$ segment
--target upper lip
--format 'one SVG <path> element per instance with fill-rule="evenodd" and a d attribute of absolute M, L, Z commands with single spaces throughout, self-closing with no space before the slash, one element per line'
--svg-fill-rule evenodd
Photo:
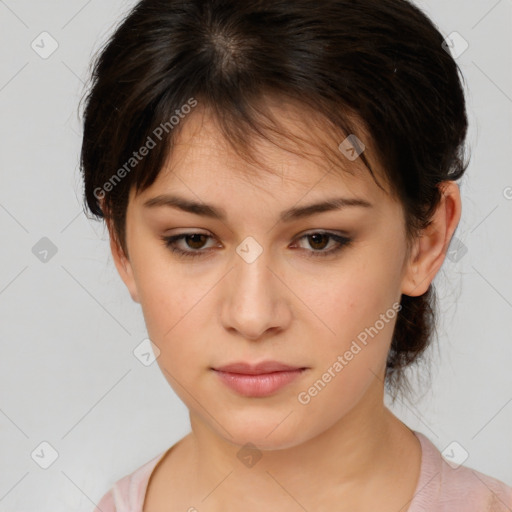
<path fill-rule="evenodd" d="M 274 372 L 287 371 L 294 371 L 305 368 L 304 367 L 292 366 L 276 361 L 264 361 L 257 364 L 252 364 L 244 362 L 237 362 L 214 368 L 212 369 L 218 371 L 241 374 L 251 375 L 266 374 Z"/>

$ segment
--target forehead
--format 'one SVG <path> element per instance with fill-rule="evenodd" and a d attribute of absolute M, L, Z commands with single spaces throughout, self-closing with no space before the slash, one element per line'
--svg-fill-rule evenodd
<path fill-rule="evenodd" d="M 249 135 L 252 159 L 248 159 L 229 143 L 210 109 L 199 106 L 184 120 L 174 140 L 166 162 L 153 185 L 141 194 L 141 201 L 156 191 L 188 188 L 199 197 L 211 196 L 213 191 L 226 193 L 238 191 L 266 193 L 283 200 L 289 193 L 294 196 L 308 194 L 311 198 L 316 194 L 337 191 L 344 192 L 376 201 L 386 194 L 378 187 L 360 158 L 349 159 L 343 149 L 346 136 L 336 132 L 315 112 L 295 103 L 278 100 L 267 99 L 264 111 L 271 114 L 272 130 L 264 129 L 264 133 L 270 140 L 255 133 Z M 365 140 L 365 155 L 380 183 L 384 185 L 383 174 L 368 150 L 369 141 L 360 131 L 359 137 Z M 267 127 L 270 122 L 265 117 Z"/>

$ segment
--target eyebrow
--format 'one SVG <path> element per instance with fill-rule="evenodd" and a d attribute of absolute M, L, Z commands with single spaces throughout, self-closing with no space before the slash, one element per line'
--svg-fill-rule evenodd
<path fill-rule="evenodd" d="M 198 202 L 174 195 L 163 194 L 143 202 L 144 208 L 167 207 L 176 208 L 186 212 L 211 218 L 226 221 L 227 217 L 225 210 L 213 205 Z M 340 197 L 329 199 L 321 202 L 299 207 L 293 207 L 280 213 L 280 222 L 288 222 L 313 215 L 319 213 L 336 210 L 340 210 L 347 207 L 361 207 L 370 208 L 374 205 L 363 199 L 359 198 L 348 198 Z"/>

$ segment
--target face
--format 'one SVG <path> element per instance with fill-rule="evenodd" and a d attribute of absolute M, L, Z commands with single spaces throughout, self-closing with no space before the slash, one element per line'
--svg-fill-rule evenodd
<path fill-rule="evenodd" d="M 367 171 L 328 173 L 319 158 L 304 158 L 262 140 L 257 147 L 262 161 L 276 172 L 251 176 L 243 171 L 251 166 L 229 148 L 208 116 L 195 113 L 188 118 L 170 160 L 153 185 L 137 196 L 132 191 L 127 212 L 126 238 L 129 259 L 116 258 L 116 265 L 134 300 L 140 302 L 150 338 L 160 352 L 157 361 L 166 379 L 196 419 L 229 442 L 242 445 L 250 441 L 264 449 L 291 447 L 311 439 L 342 421 L 350 412 L 380 398 L 385 365 L 400 298 L 406 284 L 406 245 L 402 206 L 378 187 Z M 214 369 L 235 362 L 254 364 L 269 360 L 300 368 L 285 385 L 263 396 L 238 391 L 228 386 Z M 222 218 L 192 212 L 151 200 L 163 195 L 177 196 L 185 201 L 211 205 Z M 339 198 L 361 201 L 359 205 L 282 217 L 283 212 Z M 301 117 L 283 109 L 276 111 L 285 127 L 298 130 Z M 354 169 L 357 162 L 346 160 L 346 167 Z"/>

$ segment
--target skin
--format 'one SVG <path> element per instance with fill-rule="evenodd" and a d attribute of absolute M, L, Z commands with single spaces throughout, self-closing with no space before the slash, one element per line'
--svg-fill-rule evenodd
<path fill-rule="evenodd" d="M 371 326 L 405 294 L 416 296 L 424 293 L 442 265 L 451 238 L 459 222 L 461 210 L 459 188 L 455 182 L 443 182 L 443 199 L 429 226 L 415 242 L 407 256 L 402 205 L 375 184 L 368 172 L 327 174 L 319 158 L 304 158 L 258 139 L 258 155 L 276 173 L 249 178 L 242 171 L 251 167 L 224 142 L 212 119 L 200 109 L 187 118 L 171 158 L 152 186 L 137 196 L 132 189 L 127 212 L 127 256 L 122 252 L 110 228 L 112 254 L 117 268 L 133 299 L 141 305 L 150 338 L 160 352 L 157 362 L 172 388 L 190 410 L 191 433 L 172 447 L 152 474 L 143 511 L 193 510 L 218 512 L 239 509 L 250 511 L 271 510 L 406 511 L 419 479 L 422 448 L 413 433 L 383 404 L 385 365 L 396 317 L 384 325 L 330 382 L 304 406 L 297 397 L 317 381 L 367 326 Z M 242 397 L 224 385 L 210 368 L 236 361 L 257 362 L 268 359 L 308 368 L 300 377 L 269 398 Z M 280 211 L 338 196 L 363 198 L 372 204 L 372 208 L 348 207 L 284 223 L 278 221 Z M 224 222 L 168 207 L 145 208 L 142 203 L 166 192 L 222 207 L 228 217 Z M 311 132 L 311 117 L 304 126 L 299 109 L 281 103 L 273 108 L 279 120 L 291 131 Z M 198 258 L 180 258 L 168 249 L 160 237 L 199 231 L 213 238 L 177 241 L 180 249 L 206 253 Z M 338 246 L 333 239 L 312 240 L 304 235 L 322 231 L 349 235 L 354 241 L 329 257 L 307 256 Z M 250 265 L 235 250 L 250 235 L 264 250 Z M 252 468 L 243 465 L 236 454 L 248 441 L 258 447 L 262 457 Z M 361 164 L 346 160 L 347 167 Z"/>

